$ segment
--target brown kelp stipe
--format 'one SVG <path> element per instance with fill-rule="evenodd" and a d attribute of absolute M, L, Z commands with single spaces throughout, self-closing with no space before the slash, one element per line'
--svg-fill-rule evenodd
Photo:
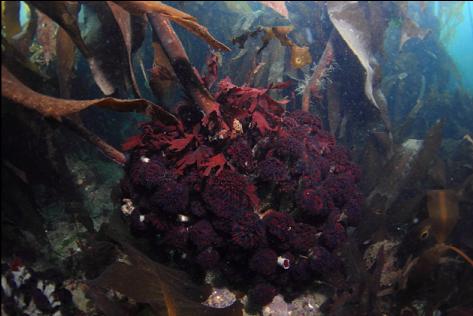
<path fill-rule="evenodd" d="M 455 252 L 459 255 L 467 262 L 473 267 L 473 260 L 466 254 L 463 251 L 456 247 L 452 245 L 444 245 L 446 248 L 451 250 Z"/>
<path fill-rule="evenodd" d="M 73 119 L 68 118 L 64 118 L 63 123 L 72 130 L 77 133 L 86 140 L 97 147 L 105 156 L 109 158 L 116 163 L 120 165 L 124 166 L 126 162 L 126 156 L 121 152 L 112 146 L 107 143 L 101 138 L 93 133 L 85 127 L 79 122 Z"/>
<path fill-rule="evenodd" d="M 214 49 L 222 51 L 230 51 L 230 48 L 213 37 L 209 32 L 207 28 L 197 22 L 196 18 L 186 13 L 165 4 L 159 1 L 113 1 L 117 4 L 132 14 L 137 15 L 149 14 L 162 17 L 167 20 L 170 19 L 209 44 Z"/>
<path fill-rule="evenodd" d="M 125 155 L 108 144 L 103 140 L 81 125 L 67 118 L 67 116 L 77 113 L 91 106 L 104 107 L 117 111 L 134 112 L 144 112 L 169 124 L 176 124 L 176 119 L 173 115 L 156 105 L 147 100 L 141 99 L 124 100 L 112 98 L 105 98 L 90 100 L 76 100 L 57 98 L 44 95 L 33 90 L 25 85 L 12 74 L 9 71 L 6 67 L 2 66 L 2 96 L 11 101 L 38 112 L 45 117 L 51 117 L 63 122 L 70 128 L 91 143 L 95 145 L 108 157 L 113 161 L 122 165 L 126 162 Z"/>
<path fill-rule="evenodd" d="M 148 18 L 153 29 L 173 68 L 176 75 L 184 88 L 190 95 L 194 101 L 205 113 L 208 116 L 214 113 L 218 116 L 220 116 L 220 106 L 213 98 L 203 84 L 199 74 L 191 64 L 182 44 L 173 29 L 169 21 L 159 14 L 148 14 Z M 221 119 L 220 121 L 222 129 L 229 130 L 228 126 Z"/>

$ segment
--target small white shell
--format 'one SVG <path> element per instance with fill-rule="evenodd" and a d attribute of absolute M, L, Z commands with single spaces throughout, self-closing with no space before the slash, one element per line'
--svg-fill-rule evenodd
<path fill-rule="evenodd" d="M 123 214 L 127 215 L 131 215 L 133 212 L 135 208 L 134 209 L 133 203 L 130 199 L 126 199 L 126 198 L 122 200 L 124 203 L 121 207 L 121 210 Z"/>
<path fill-rule="evenodd" d="M 232 126 L 234 131 L 239 134 L 243 133 L 243 127 L 240 121 L 236 119 L 234 119 Z"/>
<path fill-rule="evenodd" d="M 290 260 L 287 258 L 285 258 L 281 256 L 280 255 L 277 259 L 277 264 L 282 267 L 282 268 L 286 270 L 290 268 Z"/>
<path fill-rule="evenodd" d="M 182 214 L 178 214 L 177 217 L 177 221 L 180 222 L 188 222 L 190 219 L 190 217 Z"/>
<path fill-rule="evenodd" d="M 227 307 L 231 305 L 236 301 L 236 297 L 232 292 L 225 288 L 219 288 L 221 289 L 216 288 L 207 299 L 206 301 L 201 304 L 215 308 L 223 308 Z"/>

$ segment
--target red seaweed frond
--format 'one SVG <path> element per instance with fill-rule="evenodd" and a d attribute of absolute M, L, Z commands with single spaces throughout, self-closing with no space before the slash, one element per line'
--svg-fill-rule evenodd
<path fill-rule="evenodd" d="M 220 153 L 208 159 L 208 161 L 201 164 L 200 165 L 201 167 L 205 167 L 205 169 L 203 173 L 201 173 L 205 176 L 209 176 L 213 168 L 218 168 L 215 175 L 219 175 L 222 170 L 227 162 L 227 161 L 223 153 Z"/>
<path fill-rule="evenodd" d="M 186 154 L 183 158 L 176 162 L 176 170 L 178 174 L 183 174 L 185 168 L 192 165 L 197 164 L 197 166 L 202 166 L 202 163 L 208 159 L 212 153 L 213 151 L 210 147 L 204 146 L 200 146 L 195 150 Z"/>
<path fill-rule="evenodd" d="M 142 140 L 142 136 L 140 135 L 136 135 L 129 137 L 122 145 L 122 149 L 123 151 L 127 151 L 131 150 L 140 145 L 141 145 Z"/>
<path fill-rule="evenodd" d="M 207 58 L 207 74 L 208 75 L 204 76 L 203 80 L 207 89 L 210 89 L 218 78 L 218 55 L 217 55 L 213 53 Z"/>
<path fill-rule="evenodd" d="M 276 131 L 277 129 L 271 127 L 266 119 L 262 113 L 258 111 L 255 111 L 252 116 L 252 121 L 258 128 L 259 132 L 263 135 L 269 130 L 270 131 Z"/>
<path fill-rule="evenodd" d="M 259 201 L 260 201 L 257 195 L 257 189 L 255 185 L 250 183 L 247 187 L 246 194 L 248 197 L 252 205 L 255 210 L 257 209 L 259 205 Z"/>
<path fill-rule="evenodd" d="M 172 151 L 179 152 L 183 150 L 193 141 L 195 137 L 194 134 L 186 134 L 184 138 L 175 139 L 169 142 L 170 145 L 169 148 Z"/>

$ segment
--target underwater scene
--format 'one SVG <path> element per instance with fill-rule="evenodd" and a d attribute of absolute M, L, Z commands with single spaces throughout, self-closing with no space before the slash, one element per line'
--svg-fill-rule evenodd
<path fill-rule="evenodd" d="M 473 314 L 473 1 L 2 1 L 1 212 L 1 315 L 56 316 L 307 316 L 337 315 L 464 316 Z"/>

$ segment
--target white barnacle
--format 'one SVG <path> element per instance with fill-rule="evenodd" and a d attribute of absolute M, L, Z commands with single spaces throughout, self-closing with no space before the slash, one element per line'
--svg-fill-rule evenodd
<path fill-rule="evenodd" d="M 286 270 L 290 268 L 290 260 L 287 258 L 280 256 L 277 259 L 277 264 L 282 267 L 282 268 Z"/>
<path fill-rule="evenodd" d="M 1 284 L 3 292 L 6 296 L 10 297 L 12 293 L 12 290 L 7 281 L 6 277 L 2 275 L 1 280 Z"/>
<path fill-rule="evenodd" d="M 26 270 L 25 266 L 22 266 L 18 268 L 18 271 L 12 271 L 13 276 L 14 278 L 14 282 L 17 288 L 24 284 L 26 280 L 28 280 L 31 276 L 31 274 Z"/>
<path fill-rule="evenodd" d="M 26 306 L 26 304 L 24 294 L 20 294 L 19 298 L 18 296 L 14 296 L 13 298 L 15 302 L 20 309 L 24 309 Z"/>
<path fill-rule="evenodd" d="M 38 309 L 33 299 L 29 303 L 29 304 L 26 309 L 23 310 L 24 314 L 29 315 L 41 315 L 39 314 L 38 313 Z"/>
<path fill-rule="evenodd" d="M 190 219 L 190 217 L 182 214 L 178 214 L 177 217 L 177 221 L 180 222 L 185 223 L 183 222 L 188 222 Z"/>
<path fill-rule="evenodd" d="M 140 159 L 143 163 L 149 163 L 150 162 L 150 158 L 149 158 L 145 156 L 141 156 Z"/>
<path fill-rule="evenodd" d="M 58 305 L 57 303 L 55 304 L 55 299 L 53 295 L 56 289 L 54 284 L 52 283 L 45 283 L 41 280 L 40 279 L 37 283 L 37 289 L 39 289 L 44 295 L 48 300 L 51 305 Z"/>
<path fill-rule="evenodd" d="M 54 302 L 54 298 L 53 294 L 55 290 L 55 285 L 51 283 L 47 285 L 46 286 L 43 292 L 48 299 L 48 300 L 52 305 Z"/>
<path fill-rule="evenodd" d="M 236 133 L 240 134 L 243 133 L 243 127 L 240 121 L 236 119 L 234 119 L 233 122 L 233 129 Z"/>
<path fill-rule="evenodd" d="M 340 214 L 340 215 L 337 221 L 338 222 L 343 222 L 347 220 L 348 218 L 348 217 L 345 210 Z"/>
<path fill-rule="evenodd" d="M 131 199 L 124 198 L 123 200 L 122 200 L 124 204 L 122 204 L 121 209 L 122 213 L 128 216 L 129 215 L 131 215 L 135 208 Z"/>

